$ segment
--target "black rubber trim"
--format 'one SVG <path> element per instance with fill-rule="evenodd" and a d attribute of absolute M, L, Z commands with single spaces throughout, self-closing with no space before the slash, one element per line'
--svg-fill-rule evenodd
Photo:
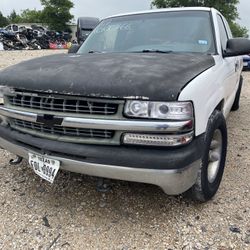
<path fill-rule="evenodd" d="M 2 127 L 0 125 L 0 137 L 11 142 L 42 154 L 54 155 L 73 159 L 82 160 L 86 162 L 101 164 L 114 165 L 128 167 L 152 169 L 179 169 L 183 168 L 197 160 L 200 159 L 203 154 L 204 146 L 204 135 L 198 136 L 189 144 L 185 146 L 177 148 L 162 148 L 135 146 L 112 146 L 77 144 L 61 142 L 36 137 L 12 130 L 13 129 Z"/>

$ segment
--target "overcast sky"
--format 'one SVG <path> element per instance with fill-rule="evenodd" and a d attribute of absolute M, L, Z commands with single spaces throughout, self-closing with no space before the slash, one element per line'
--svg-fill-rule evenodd
<path fill-rule="evenodd" d="M 73 0 L 75 6 L 72 12 L 76 20 L 80 16 L 92 16 L 102 18 L 111 15 L 126 12 L 136 11 L 143 10 L 151 8 L 150 7 L 151 0 L 124 0 L 126 1 L 116 0 Z M 40 0 L 0 0 L 0 11 L 5 15 L 9 15 L 14 8 L 18 13 L 21 10 L 29 8 L 30 9 L 41 9 Z M 238 8 L 240 15 L 241 20 L 239 20 L 239 24 L 246 26 L 250 31 L 250 0 L 240 0 L 240 4 Z"/>

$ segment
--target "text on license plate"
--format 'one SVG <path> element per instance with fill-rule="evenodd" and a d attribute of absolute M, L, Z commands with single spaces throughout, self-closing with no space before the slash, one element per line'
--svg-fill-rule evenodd
<path fill-rule="evenodd" d="M 41 155 L 37 155 L 32 153 L 29 153 L 29 163 L 33 169 L 35 173 L 41 177 L 42 178 L 50 182 L 51 183 L 53 183 L 54 180 L 60 167 L 60 162 L 57 160 L 52 159 Z"/>

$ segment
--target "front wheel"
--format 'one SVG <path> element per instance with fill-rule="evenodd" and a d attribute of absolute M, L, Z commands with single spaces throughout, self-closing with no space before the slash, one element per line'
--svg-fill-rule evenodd
<path fill-rule="evenodd" d="M 204 202 L 210 200 L 216 193 L 220 185 L 224 171 L 227 149 L 227 132 L 226 121 L 221 111 L 215 110 L 209 119 L 206 133 L 205 138 L 205 149 L 203 154 L 201 167 L 198 173 L 198 176 L 194 185 L 187 193 L 194 200 Z"/>

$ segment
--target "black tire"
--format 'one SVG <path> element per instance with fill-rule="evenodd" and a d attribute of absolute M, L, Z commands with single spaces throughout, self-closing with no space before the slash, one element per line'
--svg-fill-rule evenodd
<path fill-rule="evenodd" d="M 205 148 L 204 153 L 202 159 L 201 167 L 198 173 L 198 176 L 195 184 L 188 190 L 187 195 L 191 198 L 196 201 L 205 202 L 211 199 L 216 193 L 220 185 L 224 171 L 225 164 L 227 151 L 227 132 L 226 121 L 221 111 L 215 110 L 211 116 L 208 122 L 207 129 L 205 136 Z M 216 161 L 217 160 L 211 160 L 212 145 L 215 145 L 216 140 L 214 138 L 215 134 L 220 134 L 221 142 L 219 150 L 220 154 L 220 160 Z M 212 181 L 209 172 L 210 167 L 213 162 L 217 162 L 217 170 L 214 174 L 214 178 Z M 214 140 L 212 144 L 213 138 Z"/>
<path fill-rule="evenodd" d="M 239 85 L 235 98 L 233 105 L 231 109 L 233 111 L 237 111 L 239 109 L 240 105 L 240 98 L 242 87 L 243 82 L 243 78 L 241 75 Z"/>

